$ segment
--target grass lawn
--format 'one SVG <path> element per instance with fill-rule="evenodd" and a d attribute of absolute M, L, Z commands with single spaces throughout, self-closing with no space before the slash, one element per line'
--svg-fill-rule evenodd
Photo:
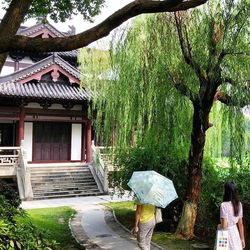
<path fill-rule="evenodd" d="M 26 220 L 30 219 L 33 224 L 41 231 L 45 232 L 46 238 L 53 240 L 59 243 L 58 249 L 63 250 L 75 250 L 84 249 L 84 247 L 80 246 L 75 240 L 71 234 L 69 226 L 69 220 L 71 216 L 76 212 L 69 207 L 58 207 L 56 208 L 36 209 L 26 210 L 29 216 Z"/>
<path fill-rule="evenodd" d="M 192 244 L 196 243 L 197 242 L 183 240 L 176 238 L 175 235 L 168 233 L 164 232 L 160 232 L 155 230 L 153 236 L 153 242 L 157 243 L 160 246 L 167 249 L 180 250 L 189 250 L 193 249 L 191 245 Z M 131 229 L 133 228 L 134 222 L 135 210 L 135 206 L 133 202 L 110 202 L 112 203 L 104 204 L 105 206 L 111 207 L 114 211 L 117 218 L 126 228 Z"/>

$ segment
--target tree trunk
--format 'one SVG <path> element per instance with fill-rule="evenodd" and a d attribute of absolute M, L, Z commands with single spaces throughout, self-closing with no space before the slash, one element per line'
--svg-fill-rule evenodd
<path fill-rule="evenodd" d="M 191 139 L 191 144 L 189 154 L 188 177 L 188 185 L 186 195 L 186 200 L 184 203 L 184 205 L 181 218 L 177 227 L 176 234 L 180 235 L 188 240 L 194 236 L 194 227 L 196 219 L 197 213 L 197 208 L 200 194 L 201 190 L 202 170 L 202 166 L 203 156 L 205 141 L 205 134 L 208 127 L 208 119 L 210 108 L 205 108 L 196 103 L 194 106 L 193 123 Z"/>
<path fill-rule="evenodd" d="M 5 62 L 8 55 L 7 53 L 2 53 L 4 54 L 0 54 L 0 74 L 1 72 Z"/>
<path fill-rule="evenodd" d="M 24 19 L 25 15 L 30 7 L 32 0 L 12 0 L 3 18 L 0 23 L 0 44 L 4 43 L 9 44 L 12 37 L 16 35 L 17 31 Z M 5 62 L 8 55 L 7 51 L 4 52 L 6 53 L 0 53 L 0 74 L 1 72 Z"/>

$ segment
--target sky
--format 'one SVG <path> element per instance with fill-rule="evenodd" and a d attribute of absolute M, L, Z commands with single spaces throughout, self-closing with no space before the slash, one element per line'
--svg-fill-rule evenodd
<path fill-rule="evenodd" d="M 96 25 L 104 20 L 116 11 L 132 1 L 133 0 L 106 0 L 105 2 L 105 6 L 102 10 L 100 15 L 96 16 L 93 23 L 87 22 L 88 21 L 83 21 L 82 17 L 80 15 L 76 16 L 74 16 L 72 20 L 67 20 L 67 22 L 65 23 L 54 23 L 53 21 L 49 20 L 50 23 L 60 31 L 65 32 L 67 32 L 69 29 L 68 25 L 74 25 L 76 29 L 76 33 L 79 33 L 88 29 Z M 107 46 L 106 44 L 110 39 L 112 35 L 108 38 L 99 40 L 99 42 L 97 43 L 93 43 L 92 46 L 97 47 Z M 29 26 L 33 25 L 37 22 L 35 21 L 37 20 L 31 19 L 26 22 L 22 25 Z M 2 18 L 4 14 L 4 10 L 0 9 L 0 18 Z"/>

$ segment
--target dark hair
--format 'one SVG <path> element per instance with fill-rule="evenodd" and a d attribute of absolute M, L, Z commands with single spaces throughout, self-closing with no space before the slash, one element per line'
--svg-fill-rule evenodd
<path fill-rule="evenodd" d="M 233 182 L 226 182 L 224 186 L 224 195 L 223 200 L 224 202 L 231 201 L 233 206 L 234 212 L 234 216 L 237 216 L 239 213 L 239 208 L 240 204 L 238 194 L 238 190 L 236 184 Z"/>

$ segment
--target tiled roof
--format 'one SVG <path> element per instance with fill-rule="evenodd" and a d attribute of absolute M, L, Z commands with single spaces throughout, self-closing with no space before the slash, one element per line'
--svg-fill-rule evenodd
<path fill-rule="evenodd" d="M 54 64 L 58 65 L 65 70 L 70 74 L 76 78 L 80 80 L 80 71 L 78 70 L 66 61 L 64 60 L 59 56 L 55 55 L 52 55 L 32 65 L 20 70 L 8 75 L 0 77 L 0 83 L 3 82 L 13 81 L 13 82 L 24 79 L 25 78 L 43 70 Z"/>
<path fill-rule="evenodd" d="M 0 97 L 17 97 L 21 98 L 40 99 L 58 100 L 77 101 L 91 100 L 91 95 L 84 90 L 79 87 L 73 86 L 66 84 L 60 83 L 48 82 L 28 83 L 22 84 L 15 82 L 6 82 L 4 83 L 0 83 Z"/>
<path fill-rule="evenodd" d="M 45 28 L 55 35 L 57 37 L 62 37 L 66 35 L 59 31 L 54 27 L 50 24 L 48 23 L 44 24 L 40 23 L 30 27 L 24 28 L 19 29 L 17 33 L 19 35 L 29 36 Z"/>
<path fill-rule="evenodd" d="M 46 29 L 53 34 L 54 34 L 55 37 L 60 37 L 69 36 L 70 31 L 66 32 L 61 32 L 55 28 L 55 27 L 48 23 L 44 24 L 43 23 L 39 23 L 29 27 L 21 26 L 17 32 L 18 35 L 29 36 L 33 36 L 31 35 L 45 28 Z M 76 51 L 78 50 L 74 50 L 70 51 L 56 52 L 59 54 L 57 55 L 68 57 L 77 57 L 78 52 Z M 53 53 L 51 52 L 46 53 L 50 55 Z"/>
<path fill-rule="evenodd" d="M 58 55 L 64 57 L 64 56 L 67 57 L 75 57 L 76 58 L 78 54 L 78 51 L 77 50 L 73 50 L 71 51 L 66 51 L 60 52 L 56 52 Z M 50 53 L 50 55 L 54 53 L 52 52 L 48 52 L 49 55 Z"/>
<path fill-rule="evenodd" d="M 25 83 L 20 83 L 24 79 L 26 79 L 35 74 L 44 71 L 52 65 L 57 65 L 71 75 L 80 81 L 80 71 L 64 60 L 60 56 L 52 55 L 30 66 L 15 72 L 9 75 L 4 76 L 0 78 L 0 97 L 6 97 L 8 98 L 13 97 L 35 99 L 63 100 L 74 101 L 79 101 L 90 100 L 92 95 L 85 90 L 80 88 L 79 86 L 75 86 L 69 83 L 61 82 L 45 81 L 36 81 L 38 82 L 32 80 Z"/>

